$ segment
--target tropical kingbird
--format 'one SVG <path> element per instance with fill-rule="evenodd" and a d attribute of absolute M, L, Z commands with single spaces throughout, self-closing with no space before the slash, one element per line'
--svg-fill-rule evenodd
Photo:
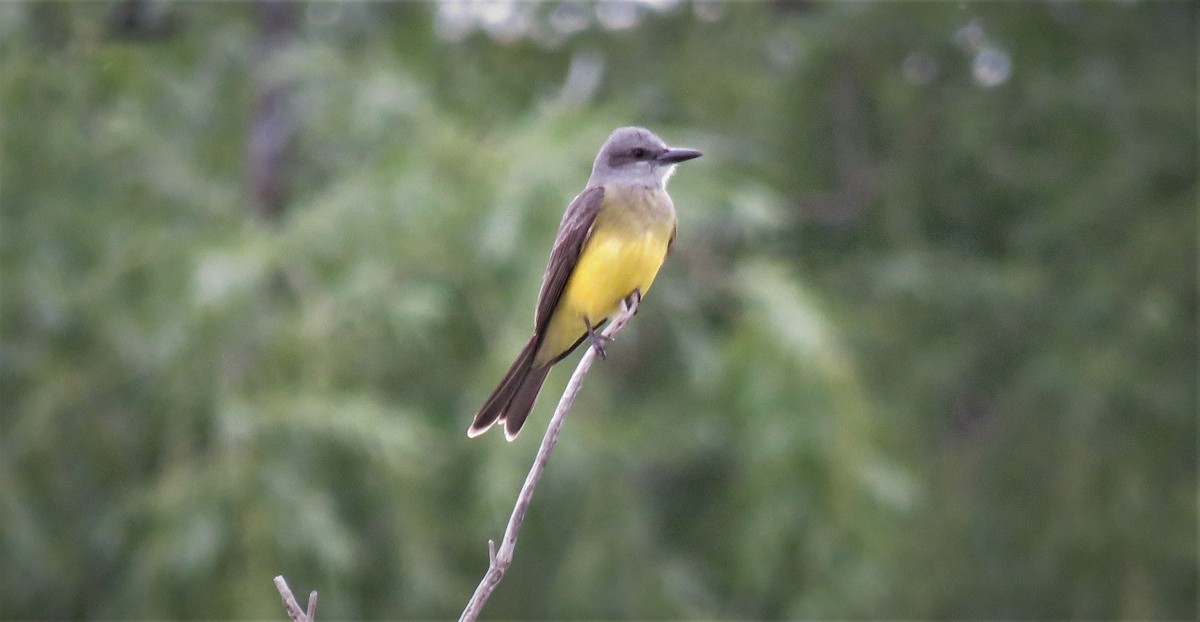
<path fill-rule="evenodd" d="M 587 337 L 603 356 L 603 344 L 597 330 L 631 296 L 639 299 L 650 287 L 675 238 L 676 212 L 665 187 L 677 164 L 703 155 L 697 150 L 668 147 L 657 135 L 641 127 L 625 127 L 615 130 L 600 149 L 585 189 L 570 202 L 556 235 L 536 306 L 534 332 L 500 383 L 478 411 L 467 434 L 473 438 L 498 422 L 502 422 L 509 442 L 517 436 L 532 407 L 551 366 L 571 353 Z"/>

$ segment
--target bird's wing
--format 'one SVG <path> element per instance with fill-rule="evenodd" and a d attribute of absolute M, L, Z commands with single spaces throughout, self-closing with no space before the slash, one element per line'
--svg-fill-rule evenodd
<path fill-rule="evenodd" d="M 574 270 L 584 246 L 591 234 L 592 226 L 603 202 L 604 194 L 604 187 L 593 187 L 583 190 L 570 204 L 559 227 L 541 287 L 535 313 L 535 333 L 543 334 Z"/>

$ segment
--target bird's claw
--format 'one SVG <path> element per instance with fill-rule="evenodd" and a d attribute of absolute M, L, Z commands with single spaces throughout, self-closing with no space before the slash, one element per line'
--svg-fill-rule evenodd
<path fill-rule="evenodd" d="M 606 353 L 604 347 L 612 338 L 596 332 L 590 321 L 585 318 L 584 321 L 588 337 L 592 346 L 597 352 L 602 359 L 606 359 Z"/>
<path fill-rule="evenodd" d="M 634 289 L 627 297 L 623 299 L 623 304 L 626 309 L 633 308 L 635 315 L 642 298 L 642 292 L 638 289 Z"/>

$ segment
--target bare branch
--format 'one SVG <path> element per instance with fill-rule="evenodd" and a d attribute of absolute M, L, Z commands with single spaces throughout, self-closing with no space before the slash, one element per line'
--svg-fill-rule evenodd
<path fill-rule="evenodd" d="M 596 357 L 597 352 L 593 344 L 583 355 L 568 383 L 552 417 L 545 435 L 540 445 L 533 464 L 519 493 L 516 504 L 509 520 L 499 549 L 495 551 L 494 542 L 489 541 L 489 567 L 460 617 L 460 622 L 472 622 L 477 619 L 484 605 L 505 574 L 512 561 L 518 534 L 530 503 L 536 486 L 547 464 L 550 454 L 557 442 L 560 430 L 588 372 Z M 623 328 L 636 312 L 640 297 L 636 292 L 622 305 L 622 309 L 601 333 L 601 341 L 607 341 Z"/>
<path fill-rule="evenodd" d="M 283 576 L 279 575 L 274 578 L 274 583 L 284 603 L 287 614 L 293 622 L 315 622 L 315 612 L 317 601 L 317 591 L 310 592 L 308 602 L 307 610 L 301 609 L 291 590 Z"/>
<path fill-rule="evenodd" d="M 317 591 L 310 591 L 307 607 L 306 617 L 307 617 L 306 622 L 315 622 L 315 611 L 317 603 Z"/>

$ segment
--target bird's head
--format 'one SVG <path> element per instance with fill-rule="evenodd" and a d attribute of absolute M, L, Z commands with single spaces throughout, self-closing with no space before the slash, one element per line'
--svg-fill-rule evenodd
<path fill-rule="evenodd" d="M 590 185 L 598 185 L 610 182 L 621 182 L 663 188 L 678 163 L 702 156 L 701 152 L 692 149 L 668 147 L 662 139 L 647 129 L 638 127 L 623 127 L 615 130 L 601 148 L 594 163 Z"/>

